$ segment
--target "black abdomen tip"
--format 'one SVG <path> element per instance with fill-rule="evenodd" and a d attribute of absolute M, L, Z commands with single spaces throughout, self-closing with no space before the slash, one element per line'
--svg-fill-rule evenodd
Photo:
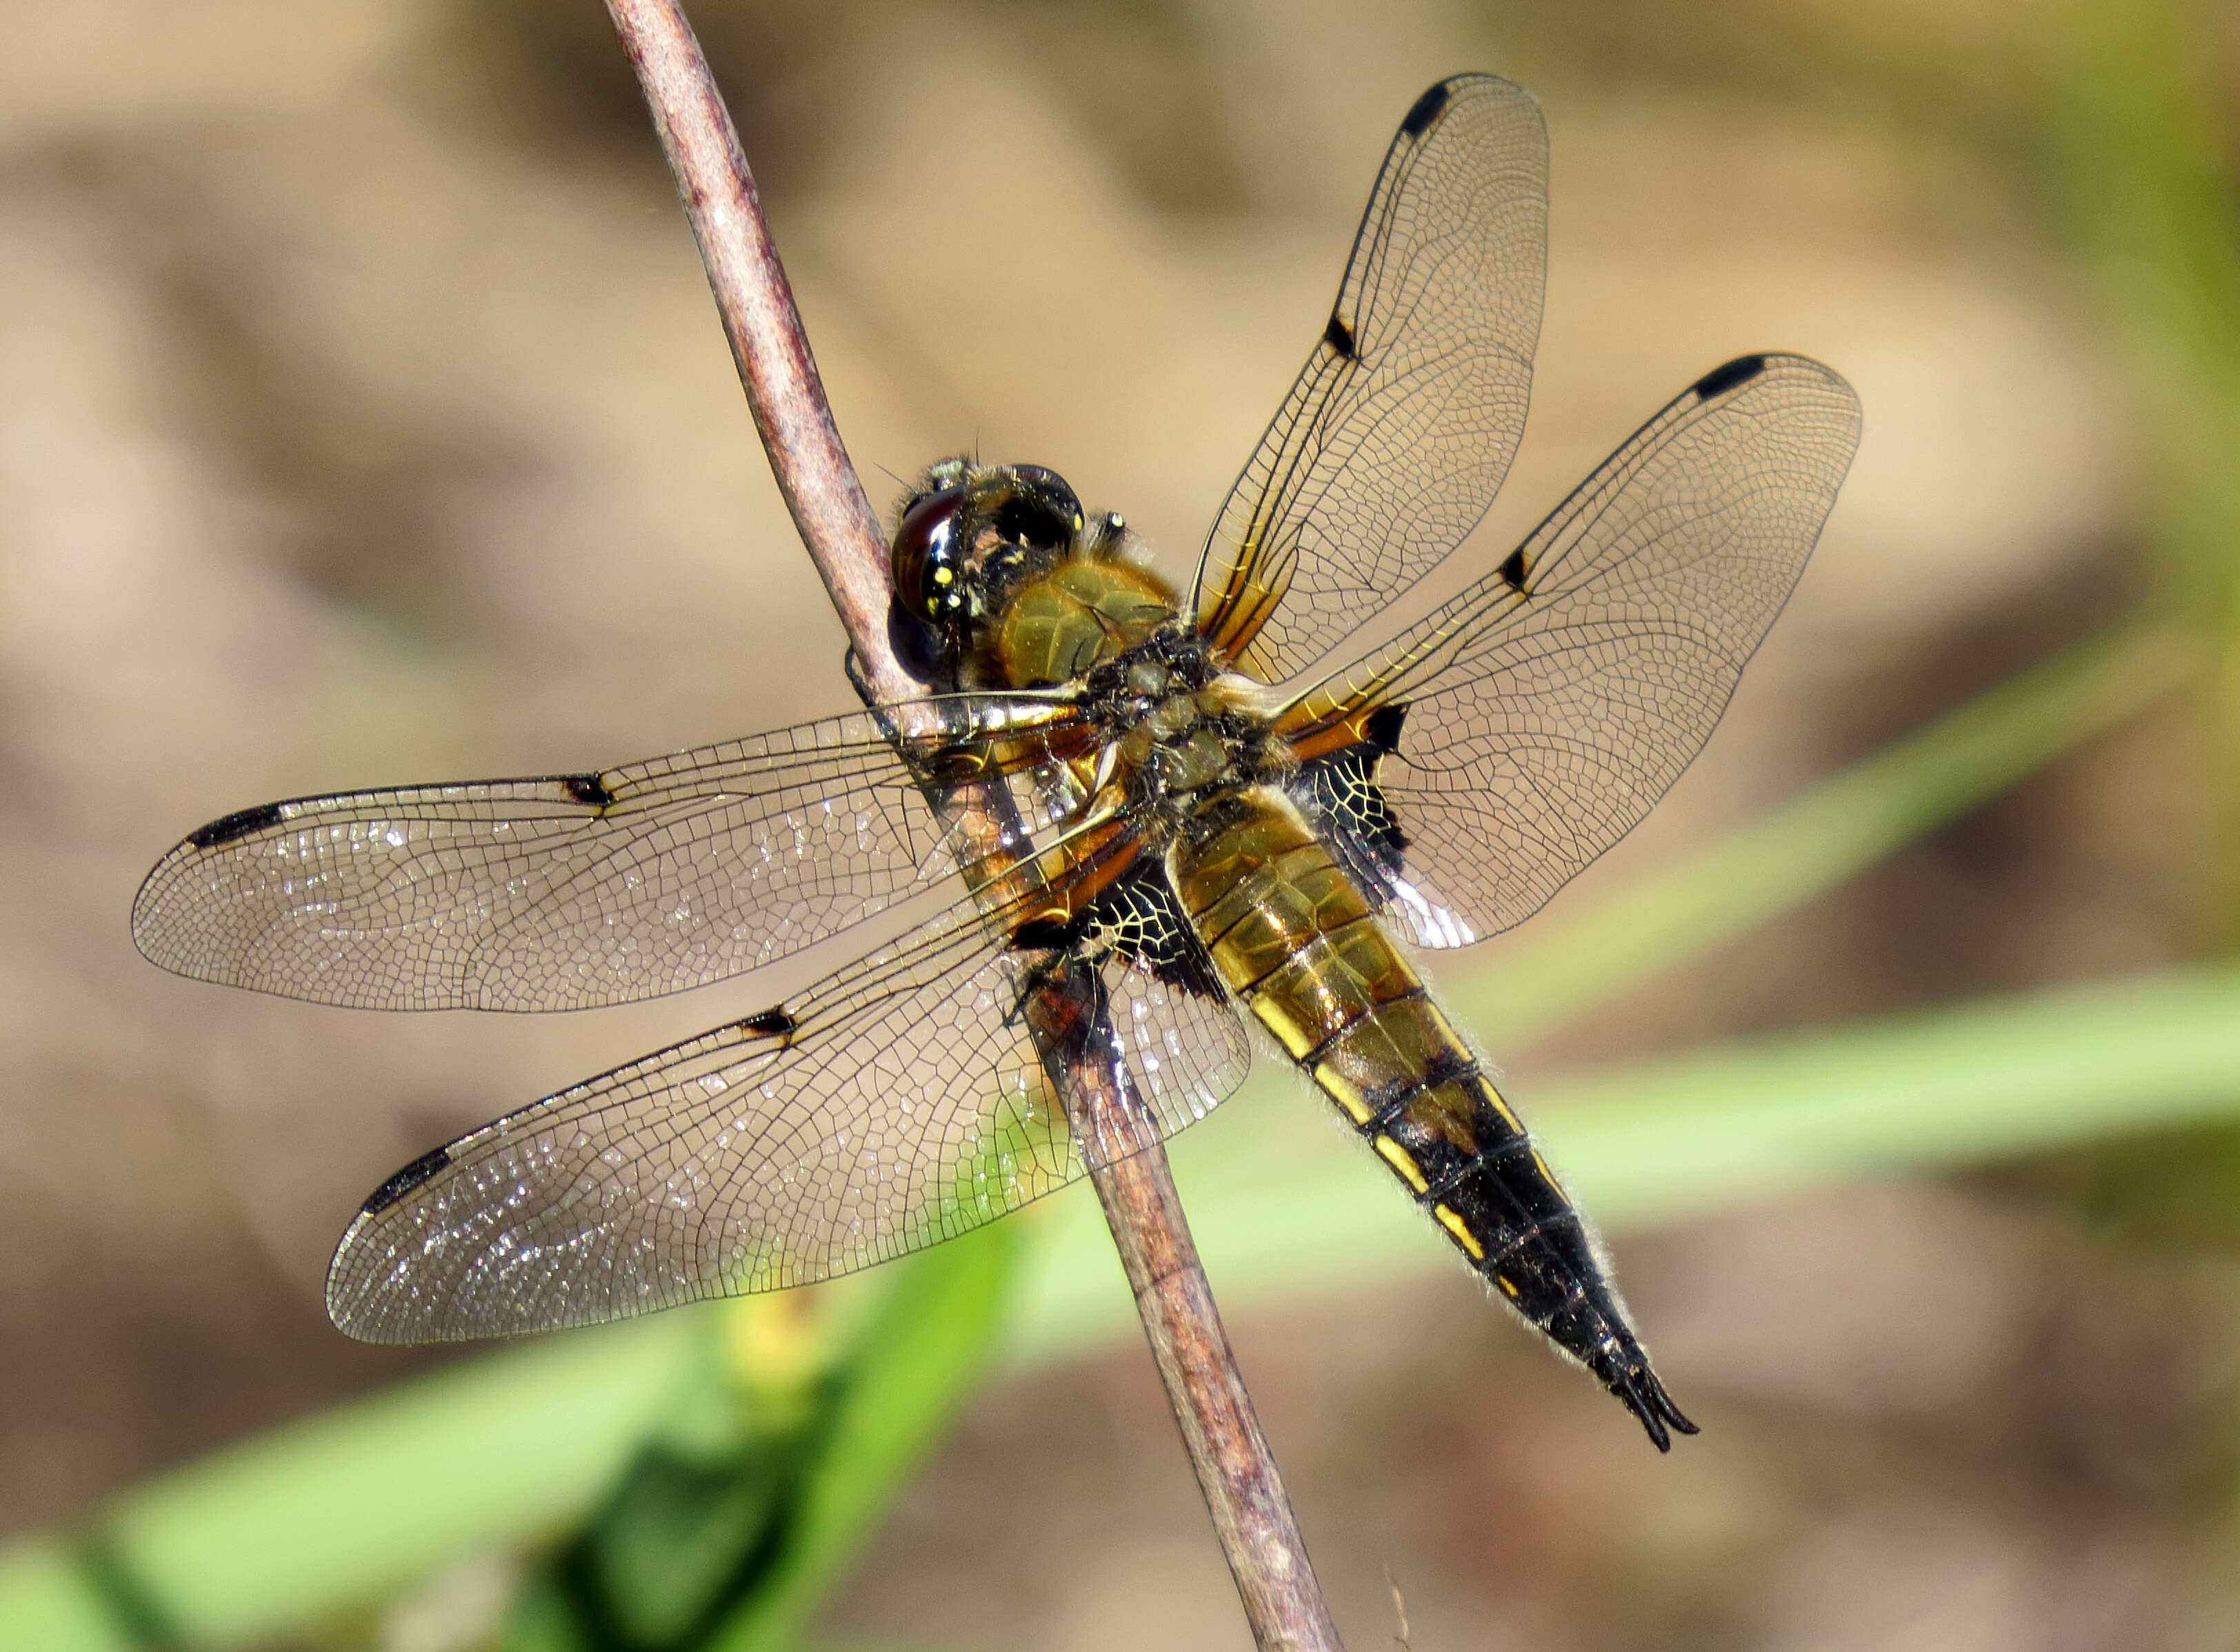
<path fill-rule="evenodd" d="M 1678 1408 L 1649 1364 L 1645 1355 L 1636 1346 L 1622 1364 L 1612 1361 L 1606 1369 L 1600 1362 L 1596 1362 L 1596 1374 L 1614 1396 L 1639 1420 L 1652 1443 L 1663 1453 L 1670 1451 L 1670 1430 L 1693 1436 L 1700 1430 Z"/>

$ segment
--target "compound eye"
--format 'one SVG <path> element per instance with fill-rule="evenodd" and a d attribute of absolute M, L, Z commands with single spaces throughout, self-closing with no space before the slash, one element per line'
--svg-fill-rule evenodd
<path fill-rule="evenodd" d="M 1064 549 L 1082 530 L 1085 521 L 1080 503 L 1069 484 L 1054 471 L 1037 465 L 1024 464 L 1008 467 L 1015 485 L 995 515 L 994 523 L 1001 537 L 1037 549 L 1052 550 Z"/>
<path fill-rule="evenodd" d="M 963 503 L 963 490 L 951 487 L 924 496 L 911 504 L 902 517 L 894 540 L 891 563 L 897 598 L 913 616 L 937 627 L 952 622 L 963 612 L 963 570 L 956 531 L 957 519 Z"/>

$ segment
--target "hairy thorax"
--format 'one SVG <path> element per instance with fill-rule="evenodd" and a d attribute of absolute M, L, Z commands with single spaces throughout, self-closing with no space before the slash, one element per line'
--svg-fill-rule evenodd
<path fill-rule="evenodd" d="M 1173 622 L 1093 667 L 1083 678 L 1083 700 L 1106 735 L 1094 789 L 1123 808 L 1146 846 L 1157 855 L 1177 840 L 1195 837 L 1207 829 L 1206 817 L 1225 796 L 1279 780 L 1297 765 L 1271 729 L 1271 696 L 1265 686 L 1225 669 L 1215 649 L 1197 632 Z"/>
<path fill-rule="evenodd" d="M 1010 593 L 992 630 L 984 671 L 1002 680 L 985 685 L 1020 689 L 1067 683 L 1088 675 L 1099 663 L 1137 648 L 1176 620 L 1176 602 L 1171 590 L 1151 570 L 1128 563 L 1077 559 L 1065 562 Z"/>

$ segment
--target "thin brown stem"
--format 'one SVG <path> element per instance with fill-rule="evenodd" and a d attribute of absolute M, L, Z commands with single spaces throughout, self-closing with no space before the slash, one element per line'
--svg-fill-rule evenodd
<path fill-rule="evenodd" d="M 1295 1652 L 1343 1652 L 1270 1451 L 1260 1428 L 1194 1246 L 1163 1148 L 1100 1017 L 1091 983 L 1073 991 L 1037 993 L 1027 1004 L 1027 1016 L 1058 1081 L 1180 1430 L 1258 1647 Z"/>
<path fill-rule="evenodd" d="M 925 689 L 895 656 L 886 632 L 891 576 L 881 524 L 842 443 L 734 124 L 689 23 L 674 0 L 608 0 L 608 9 L 642 88 L 686 210 L 756 425 L 785 503 L 855 649 L 866 683 L 883 702 L 914 699 Z"/>
<path fill-rule="evenodd" d="M 1195 1248 L 1163 1149 L 1156 1145 L 1091 1173 L 1119 1253 L 1158 1369 L 1257 1643 L 1262 1649 L 1342 1649 L 1288 1498 L 1236 1362 Z M 1090 1106 L 1110 1106 L 1100 1096 Z"/>
<path fill-rule="evenodd" d="M 694 232 L 758 431 L 785 501 L 852 643 L 863 686 L 882 702 L 910 701 L 926 691 L 894 654 L 886 627 L 891 590 L 887 550 L 877 519 L 841 442 L 735 129 L 689 24 L 675 0 L 608 0 L 608 6 L 648 102 Z M 1052 986 L 1034 993 L 1027 1012 L 1045 1049 L 1057 1051 L 1053 1072 L 1116 1241 L 1157 1365 L 1258 1646 L 1283 1652 L 1342 1652 L 1270 1450 L 1256 1418 L 1197 1257 L 1163 1152 L 1121 1069 L 1090 1054 L 1101 1047 L 1089 993 Z M 964 812 L 997 824 L 1008 795 Z"/>

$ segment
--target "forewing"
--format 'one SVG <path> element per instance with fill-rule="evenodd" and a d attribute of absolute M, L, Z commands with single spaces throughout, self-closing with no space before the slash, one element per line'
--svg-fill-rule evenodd
<path fill-rule="evenodd" d="M 1032 902 L 984 917 L 968 901 L 765 1014 L 723 1027 L 540 1102 L 477 1131 L 391 1177 L 344 1234 L 328 1275 L 328 1309 L 338 1327 L 363 1341 L 418 1342 L 507 1335 L 612 1319 L 710 1296 L 780 1289 L 843 1274 L 958 1235 L 1075 1179 L 1087 1168 L 1026 1025 L 1025 995 L 1074 980 L 1105 1028 L 1093 1046 L 1124 1074 L 1137 1102 L 1126 1138 L 1103 1144 L 1105 1157 L 1136 1150 L 1200 1117 L 1242 1081 L 1250 1058 L 1243 1025 L 1226 1001 L 1166 984 L 1090 933 L 1061 948 L 994 946 Z"/>
<path fill-rule="evenodd" d="M 1521 89 L 1490 76 L 1465 76 L 1435 85 L 1414 105 L 1391 143 L 1357 236 L 1339 296 L 1322 336 L 1217 517 L 1201 557 L 1193 600 L 1199 626 L 1246 669 L 1273 682 L 1309 666 L 1463 540 L 1496 496 L 1523 430 L 1542 304 L 1546 223 L 1546 135 L 1537 102 Z"/>
<path fill-rule="evenodd" d="M 918 775 L 946 749 L 968 764 L 974 751 L 1001 750 L 997 766 L 1025 772 L 1047 764 L 1051 743 L 1080 733 L 1066 715 L 1043 703 L 964 696 L 913 708 L 915 769 L 871 713 L 845 716 L 590 774 L 350 793 L 270 805 L 214 822 L 178 845 L 151 871 L 134 903 L 134 939 L 150 960 L 181 975 L 313 1001 L 364 1008 L 550 1010 L 626 1002 L 696 987 L 747 970 L 830 936 L 957 869 L 945 821 L 930 808 Z M 1011 740 L 991 749 L 976 738 L 1009 723 Z"/>
<path fill-rule="evenodd" d="M 1826 367 L 1797 356 L 1745 356 L 1708 375 L 1635 434 L 1501 566 L 1394 642 L 1300 698 L 1280 726 L 1324 763 L 1359 751 L 1398 831 L 1387 870 L 1390 914 L 1428 947 L 1459 945 L 1517 923 L 1643 818 L 1703 747 L 1751 656 L 1798 580 L 1857 445 L 1860 409 L 1850 386 Z"/>

